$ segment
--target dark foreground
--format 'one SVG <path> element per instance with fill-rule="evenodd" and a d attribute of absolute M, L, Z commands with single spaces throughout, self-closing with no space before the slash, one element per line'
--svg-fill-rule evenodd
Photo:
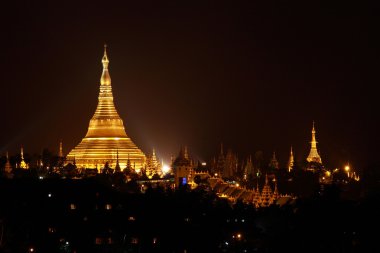
<path fill-rule="evenodd" d="M 250 205 L 239 203 L 232 206 L 225 200 L 219 199 L 211 192 L 200 190 L 189 191 L 185 188 L 175 191 L 160 188 L 148 189 L 145 194 L 134 192 L 132 186 L 117 190 L 102 179 L 96 178 L 78 180 L 58 179 L 15 179 L 11 180 L 0 179 L 0 252 L 183 252 L 331 252 L 380 252 L 379 239 L 379 191 L 373 191 L 357 200 L 345 200 L 340 197 L 340 188 L 336 186 L 328 186 L 323 194 L 316 194 L 308 198 L 298 200 L 291 205 L 277 206 L 256 210 Z"/>

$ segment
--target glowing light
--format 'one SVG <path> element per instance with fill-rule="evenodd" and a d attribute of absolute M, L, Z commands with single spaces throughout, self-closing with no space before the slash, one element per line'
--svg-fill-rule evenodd
<path fill-rule="evenodd" d="M 170 171 L 170 167 L 167 165 L 165 163 L 162 167 L 162 171 L 165 175 L 166 174 Z"/>
<path fill-rule="evenodd" d="M 202 162 L 201 164 L 202 166 L 206 166 L 208 164 L 206 162 Z"/>
<path fill-rule="evenodd" d="M 347 173 L 350 169 L 349 165 L 346 165 L 344 169 L 345 169 L 345 170 Z"/>

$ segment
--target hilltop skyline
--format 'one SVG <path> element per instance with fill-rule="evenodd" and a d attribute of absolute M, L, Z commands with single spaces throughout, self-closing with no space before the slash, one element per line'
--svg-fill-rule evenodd
<path fill-rule="evenodd" d="M 181 146 L 187 145 L 193 158 L 206 161 L 218 154 L 220 143 L 231 149 L 243 159 L 259 150 L 269 159 L 275 150 L 281 165 L 286 164 L 292 145 L 296 161 L 306 160 L 310 147 L 312 122 L 315 121 L 318 149 L 325 165 L 332 167 L 342 166 L 346 161 L 360 168 L 376 163 L 377 145 L 378 112 L 373 84 L 378 82 L 375 70 L 378 47 L 369 46 L 372 19 L 376 16 L 365 6 L 342 5 L 316 6 L 310 3 L 297 3 L 272 5 L 268 3 L 224 4 L 173 3 L 169 1 L 161 4 L 122 3 L 117 5 L 79 4 L 74 10 L 70 5 L 64 6 L 43 5 L 38 3 L 20 6 L 11 3 L 3 19 L 7 40 L 1 41 L 4 57 L 2 63 L 4 92 L 0 104 L 4 108 L 0 136 L 0 151 L 3 156 L 7 150 L 15 154 L 23 144 L 26 153 L 39 153 L 45 147 L 58 152 L 59 139 L 63 139 L 65 155 L 85 136 L 89 121 L 96 108 L 104 42 L 109 46 L 110 69 L 116 108 L 124 122 L 127 133 L 146 154 L 155 148 L 158 156 L 169 162 L 170 155 L 176 156 Z"/>

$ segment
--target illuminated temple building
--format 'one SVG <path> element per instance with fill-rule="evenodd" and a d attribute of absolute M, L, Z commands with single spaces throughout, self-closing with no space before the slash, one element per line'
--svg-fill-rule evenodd
<path fill-rule="evenodd" d="M 248 189 L 244 187 L 226 182 L 220 178 L 214 177 L 209 179 L 210 186 L 217 195 L 222 198 L 225 198 L 235 204 L 238 199 L 248 204 L 253 204 L 257 208 L 270 206 L 272 204 L 279 204 L 279 202 L 286 200 L 294 199 L 288 195 L 280 195 L 277 186 L 277 182 L 276 178 L 273 178 L 274 186 L 274 191 L 271 187 L 267 175 L 265 177 L 265 183 L 262 188 L 262 191 L 257 183 L 256 189 Z"/>
<path fill-rule="evenodd" d="M 122 121 L 115 108 L 113 98 L 110 75 L 108 69 L 109 62 L 105 46 L 103 59 L 102 57 L 103 71 L 100 80 L 100 90 L 98 98 L 98 104 L 94 115 L 90 121 L 87 133 L 80 143 L 67 155 L 66 163 L 75 163 L 78 168 L 96 168 L 104 166 L 107 163 L 109 167 L 116 167 L 117 163 L 123 170 L 128 163 L 133 168 L 139 170 L 145 166 L 146 159 L 145 155 L 133 142 L 127 135 Z"/>

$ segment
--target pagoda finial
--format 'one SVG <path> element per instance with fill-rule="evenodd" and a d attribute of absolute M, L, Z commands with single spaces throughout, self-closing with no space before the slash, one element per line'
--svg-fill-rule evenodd
<path fill-rule="evenodd" d="M 108 69 L 109 62 L 107 54 L 107 46 L 105 43 L 104 48 L 104 54 L 102 59 L 103 69 L 103 70 L 100 82 L 101 82 L 101 85 L 111 85 L 111 79 L 109 74 Z"/>
<path fill-rule="evenodd" d="M 102 60 L 103 65 L 106 61 L 108 64 L 109 61 L 107 55 L 107 44 L 104 44 L 104 54 Z"/>
<path fill-rule="evenodd" d="M 266 173 L 265 180 L 265 185 L 268 185 L 268 177 Z"/>

